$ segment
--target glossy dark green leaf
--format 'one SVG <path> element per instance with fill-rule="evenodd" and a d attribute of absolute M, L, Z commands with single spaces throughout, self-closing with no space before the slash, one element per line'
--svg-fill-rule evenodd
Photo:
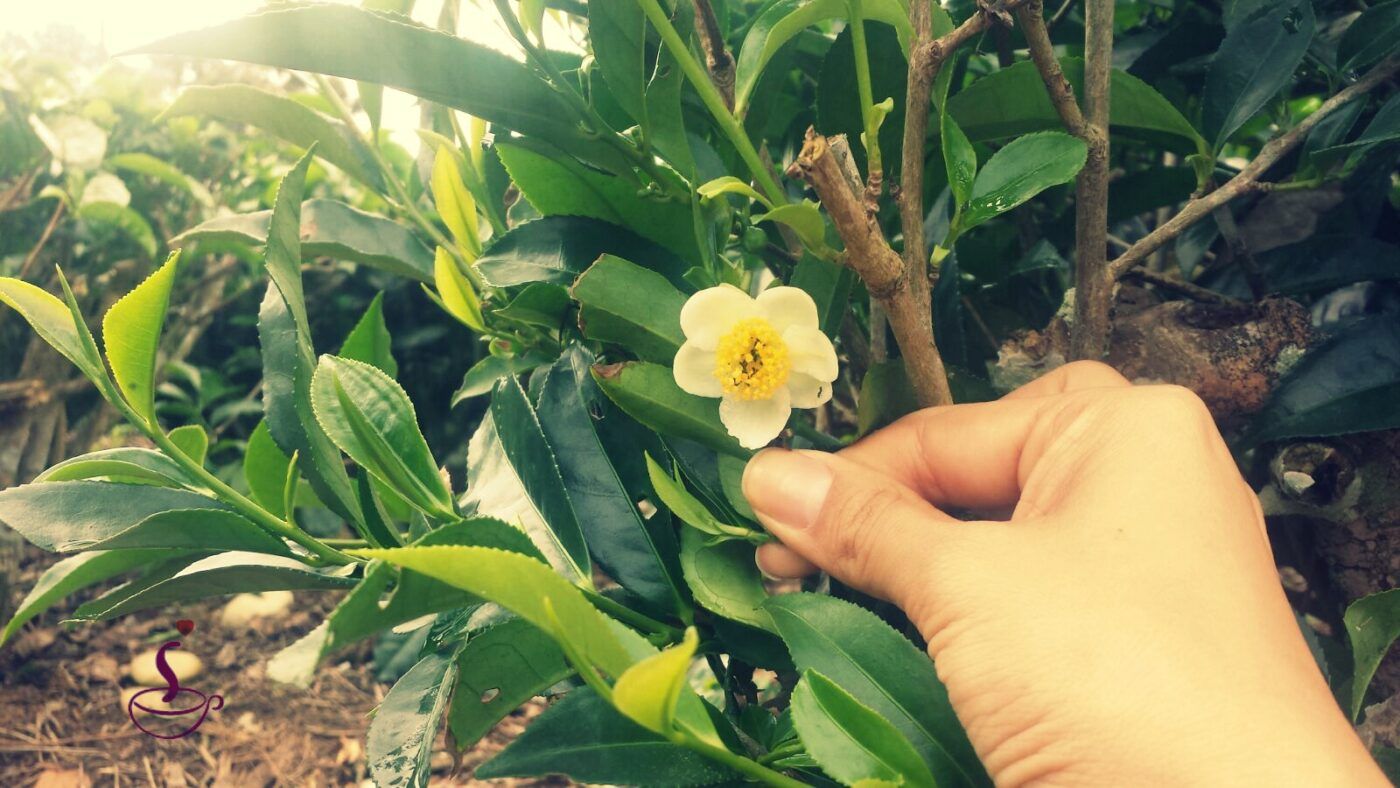
<path fill-rule="evenodd" d="M 862 141 L 863 123 L 855 67 L 855 56 L 848 26 L 838 35 L 823 59 L 817 89 L 817 129 L 825 134 L 845 134 L 860 172 L 865 173 L 865 149 Z M 894 109 L 883 121 L 878 135 L 884 171 L 890 174 L 898 173 L 902 159 L 902 130 L 904 126 L 904 98 L 907 92 L 907 63 L 893 28 L 886 25 L 871 23 L 867 14 L 866 34 L 871 87 L 874 101 L 878 103 L 888 98 L 894 98 Z"/>
<path fill-rule="evenodd" d="M 850 296 L 855 280 L 854 273 L 847 267 L 806 254 L 798 264 L 788 284 L 806 291 L 816 303 L 821 327 L 824 333 L 833 338 L 839 334 L 841 326 L 847 315 Z"/>
<path fill-rule="evenodd" d="M 1358 282 L 1400 279 L 1400 246 L 1367 237 L 1328 234 L 1315 236 L 1304 241 L 1257 253 L 1256 259 L 1271 291 L 1294 296 L 1321 293 Z M 1250 289 L 1239 266 L 1227 266 L 1199 278 L 1198 283 L 1224 294 L 1246 299 L 1250 297 Z"/>
<path fill-rule="evenodd" d="M 301 206 L 300 254 L 308 258 L 326 257 L 358 263 L 429 284 L 433 283 L 433 255 L 413 234 L 402 225 L 379 216 L 363 212 L 338 201 L 312 198 Z M 261 211 L 213 218 L 172 238 L 171 246 L 185 246 L 204 240 L 238 242 L 262 246 L 266 241 L 271 211 Z"/>
<path fill-rule="evenodd" d="M 977 175 L 958 227 L 966 230 L 1024 203 L 1043 190 L 1072 180 L 1085 163 L 1087 148 L 1082 140 L 1061 132 L 1044 132 L 1019 137 L 996 152 Z"/>
<path fill-rule="evenodd" d="M 466 373 L 460 386 L 453 396 L 451 403 L 454 407 L 465 400 L 488 393 L 492 390 L 498 381 L 505 377 L 529 371 L 552 361 L 548 356 L 534 351 L 529 351 L 519 356 L 504 357 L 488 355 L 471 367 Z"/>
<path fill-rule="evenodd" d="M 893 724 L 907 738 L 929 766 L 940 785 L 991 785 L 957 718 L 930 659 L 871 612 L 850 603 L 827 596 L 803 593 L 776 596 L 764 604 L 799 669 L 819 671 Z"/>
<path fill-rule="evenodd" d="M 1383 104 L 1360 134 L 1352 141 L 1333 145 L 1315 150 L 1311 152 L 1313 160 L 1321 167 L 1326 167 L 1374 145 L 1400 140 L 1400 94 L 1396 94 Z M 1359 107 L 1364 102 L 1358 101 L 1352 104 Z"/>
<path fill-rule="evenodd" d="M 282 539 L 271 536 L 242 515 L 230 511 L 201 508 L 158 512 L 113 535 L 74 549 L 94 549 L 101 550 L 147 548 L 174 548 L 220 550 L 238 550 L 279 555 L 292 555 Z"/>
<path fill-rule="evenodd" d="M 857 411 L 858 435 L 863 435 L 892 423 L 899 418 L 918 409 L 915 393 L 904 371 L 902 360 L 871 365 L 862 381 Z"/>
<path fill-rule="evenodd" d="M 640 196 L 635 185 L 617 177 L 591 169 L 573 160 L 515 142 L 498 144 L 496 150 L 509 175 L 535 210 L 545 216 L 585 216 L 628 227 L 644 237 L 670 250 L 691 265 L 702 265 L 704 257 L 697 244 L 691 212 L 687 203 L 657 196 Z"/>
<path fill-rule="evenodd" d="M 618 364 L 594 367 L 593 374 L 600 387 L 624 412 L 643 424 L 663 434 L 689 439 L 721 452 L 746 459 L 752 453 L 740 446 L 719 420 L 717 400 L 701 398 L 684 392 L 675 382 L 669 367 L 643 362 Z"/>
<path fill-rule="evenodd" d="M 429 776 L 429 761 L 438 728 L 446 711 L 456 676 L 456 656 L 449 653 L 430 653 L 419 661 L 393 685 L 378 706 L 368 728 L 366 748 L 366 756 L 371 777 L 376 785 L 386 788 L 402 786 L 427 786 Z"/>
<path fill-rule="evenodd" d="M 1038 131 L 1060 130 L 1063 126 L 1034 64 L 1028 61 L 1022 61 L 977 80 L 948 100 L 948 111 L 972 142 L 1010 137 Z M 1111 75 L 1110 91 L 1113 98 L 1110 110 L 1110 125 L 1116 130 L 1131 130 L 1166 133 L 1190 142 L 1191 148 L 1204 148 L 1205 144 L 1200 135 L 1175 106 L 1145 82 L 1115 68 Z M 1061 58 L 1061 67 L 1078 95 L 1082 94 L 1084 64 L 1082 58 Z"/>
<path fill-rule="evenodd" d="M 495 317 L 541 327 L 550 330 L 557 330 L 565 325 L 571 305 L 568 292 L 563 286 L 538 282 L 525 286 L 507 305 L 491 311 Z"/>
<path fill-rule="evenodd" d="M 67 558 L 54 564 L 43 573 L 16 609 L 13 616 L 0 633 L 0 647 L 6 642 L 26 623 L 72 593 L 173 555 L 175 551 L 152 549 L 92 551 Z"/>
<path fill-rule="evenodd" d="M 352 132 L 342 124 L 291 98 L 246 85 L 228 84 L 211 86 L 197 85 L 186 88 L 162 114 L 162 118 L 197 115 L 231 123 L 252 126 L 303 149 L 316 143 L 317 155 L 373 189 L 383 190 L 385 186 L 372 157 Z"/>
<path fill-rule="evenodd" d="M 823 771 L 849 785 L 876 779 L 892 785 L 922 786 L 929 788 L 935 785 L 933 776 L 916 751 L 890 722 L 860 702 L 820 672 L 808 669 L 794 690 L 791 705 L 793 723 L 808 754 L 822 767 Z"/>
<path fill-rule="evenodd" d="M 154 515 L 173 510 L 230 512 L 225 506 L 212 498 L 186 491 L 153 486 L 91 481 L 55 481 L 17 486 L 0 492 L 0 521 L 43 549 L 60 552 L 82 550 L 118 535 Z"/>
<path fill-rule="evenodd" d="M 1337 65 L 1344 71 L 1362 69 L 1400 49 L 1400 0 L 1388 0 L 1365 9 L 1347 28 L 1338 44 L 1337 53 Z"/>
<path fill-rule="evenodd" d="M 773 630 L 773 623 L 768 613 L 762 607 L 768 596 L 755 560 L 755 546 L 742 540 L 730 540 L 710 545 L 710 537 L 698 529 L 686 528 L 681 531 L 681 562 L 686 580 L 698 604 L 717 615 L 763 629 Z"/>
<path fill-rule="evenodd" d="M 498 722 L 528 700 L 573 674 L 562 652 L 548 635 L 522 619 L 512 618 L 472 634 L 459 653 L 457 687 L 446 719 L 454 744 L 460 750 L 470 747 L 493 728 Z"/>
<path fill-rule="evenodd" d="M 1400 588 L 1365 596 L 1349 605 L 1342 618 L 1351 643 L 1354 663 L 1349 714 L 1353 719 L 1359 714 L 1368 688 L 1376 670 L 1400 633 Z"/>
<path fill-rule="evenodd" d="M 452 495 L 438 470 L 438 466 L 418 426 L 416 412 L 406 393 L 393 379 L 377 368 L 361 362 L 326 355 L 321 357 L 313 378 L 311 394 L 318 423 L 332 440 L 359 465 L 425 513 L 449 516 L 453 510 Z"/>
<path fill-rule="evenodd" d="M 1391 316 L 1381 315 L 1362 320 L 1310 350 L 1277 384 L 1270 400 L 1246 434 L 1246 444 L 1255 445 L 1267 441 L 1301 437 L 1322 437 L 1400 427 L 1400 410 L 1393 406 L 1400 397 L 1400 323 Z"/>
<path fill-rule="evenodd" d="M 849 8 L 843 0 L 777 0 L 764 6 L 751 25 L 740 49 L 736 64 L 735 93 L 736 110 L 741 116 L 748 107 L 753 92 L 765 67 L 784 45 L 808 27 L 830 20 L 848 18 Z M 899 48 L 906 49 L 912 34 L 907 9 L 896 0 L 880 0 L 862 3 L 865 19 L 881 22 L 895 28 Z"/>
<path fill-rule="evenodd" d="M 360 320 L 347 336 L 338 355 L 343 358 L 361 362 L 376 367 L 390 377 L 395 377 L 398 373 L 398 365 L 392 354 L 391 346 L 392 342 L 383 314 L 383 292 L 376 294 Z"/>
<path fill-rule="evenodd" d="M 663 275 L 674 285 L 684 290 L 691 289 L 683 277 L 690 264 L 680 259 L 677 255 L 617 224 L 585 216 L 548 216 L 517 226 L 495 241 L 474 264 L 486 281 L 497 287 L 507 287 L 535 282 L 542 282 L 568 286 L 603 254 L 611 254 L 637 262 Z"/>
<path fill-rule="evenodd" d="M 467 490 L 462 502 L 464 507 L 475 506 L 476 513 L 518 523 L 528 533 L 552 566 L 571 578 L 590 578 L 590 556 L 579 521 L 563 481 L 556 457 L 545 436 L 537 413 L 519 382 L 512 378 L 504 378 L 493 392 L 490 409 L 468 446 Z"/>
<path fill-rule="evenodd" d="M 574 690 L 547 710 L 501 753 L 477 769 L 476 777 L 486 779 L 563 774 L 579 782 L 613 784 L 658 784 L 680 786 L 697 786 L 713 784 L 734 777 L 733 773 L 692 751 L 670 742 L 627 719 L 590 689 L 585 687 Z"/>
<path fill-rule="evenodd" d="M 1217 151 L 1234 132 L 1259 111 L 1292 79 L 1295 70 L 1308 50 L 1317 23 L 1310 0 L 1285 0 L 1275 4 L 1267 4 L 1250 14 L 1229 30 L 1209 68 L 1202 96 L 1202 124 L 1204 136 Z"/>
<path fill-rule="evenodd" d="M 973 185 L 977 172 L 977 155 L 972 145 L 951 114 L 942 112 L 940 122 L 940 137 L 943 156 L 949 184 L 957 205 L 965 205 L 971 197 Z"/>
<path fill-rule="evenodd" d="M 675 612 L 686 609 L 670 567 L 678 548 L 671 533 L 649 526 L 615 466 L 600 433 L 610 427 L 606 414 L 609 404 L 590 375 L 591 356 L 581 348 L 574 347 L 549 369 L 540 392 L 537 412 L 545 436 L 559 466 L 562 481 L 592 555 L 607 574 L 625 588 L 661 610 Z"/>
<path fill-rule="evenodd" d="M 129 613 L 208 597 L 277 590 L 324 589 L 346 588 L 355 585 L 354 580 L 312 570 L 294 559 L 264 554 L 234 551 L 222 553 L 195 561 L 172 575 L 149 582 L 136 581 L 79 607 L 73 614 L 73 620 L 105 620 Z"/>
<path fill-rule="evenodd" d="M 687 298 L 659 274 L 618 257 L 604 255 L 579 277 L 571 289 L 571 296 L 580 303 L 579 323 L 585 337 L 623 346 L 644 360 L 669 364 L 685 340 L 680 324 L 680 312 Z"/>
<path fill-rule="evenodd" d="M 126 483 L 140 482 L 170 487 L 185 486 L 197 484 L 178 463 L 158 451 L 133 447 L 122 447 L 97 451 L 68 459 L 51 467 L 35 478 L 35 482 L 69 481 L 101 478 Z"/>

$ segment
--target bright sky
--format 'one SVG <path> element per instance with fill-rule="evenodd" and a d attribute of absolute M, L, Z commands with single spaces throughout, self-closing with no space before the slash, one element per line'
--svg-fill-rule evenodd
<path fill-rule="evenodd" d="M 175 33 L 216 25 L 254 11 L 264 5 L 263 0 L 0 0 L 0 36 L 10 33 L 28 37 L 52 27 L 73 28 L 83 37 L 111 53 L 121 52 Z M 513 54 L 519 51 L 501 25 L 491 4 L 480 7 L 472 0 L 462 3 L 459 35 Z M 394 91 L 386 91 L 383 125 L 394 132 L 394 138 L 414 149 L 419 116 L 414 97 Z M 417 0 L 413 16 L 421 22 L 435 25 L 443 0 Z M 546 39 L 552 46 L 572 49 L 560 27 L 546 17 Z M 326 0 L 334 3 L 358 5 L 358 0 Z M 138 64 L 141 58 L 130 58 Z"/>

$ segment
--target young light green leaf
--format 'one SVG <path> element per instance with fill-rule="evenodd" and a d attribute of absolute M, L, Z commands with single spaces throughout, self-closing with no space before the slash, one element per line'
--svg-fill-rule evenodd
<path fill-rule="evenodd" d="M 133 410 L 150 424 L 154 425 L 154 380 L 156 355 L 171 291 L 178 268 L 179 253 L 175 252 L 148 278 L 111 306 L 103 320 L 103 341 L 116 383 Z"/>
<path fill-rule="evenodd" d="M 1072 180 L 1086 162 L 1087 148 L 1083 141 L 1062 132 L 1043 132 L 1018 138 L 996 152 L 977 175 L 968 202 L 964 208 L 958 230 L 965 231 L 1018 206 L 1046 189 Z"/>
<path fill-rule="evenodd" d="M 579 323 L 585 337 L 621 345 L 645 360 L 666 364 L 672 360 L 685 340 L 680 324 L 680 312 L 687 299 L 661 275 L 620 258 L 605 254 L 578 278 L 571 289 L 571 296 L 580 303 Z"/>
<path fill-rule="evenodd" d="M 401 387 L 381 370 L 363 363 L 324 354 L 318 364 L 312 380 L 311 395 L 317 421 L 334 442 L 359 465 L 388 485 L 426 515 L 451 517 L 453 510 L 452 496 L 439 474 L 437 464 L 419 429 L 412 403 Z"/>
<path fill-rule="evenodd" d="M 720 422 L 715 402 L 686 393 L 676 384 L 669 367 L 645 362 L 633 362 L 624 364 L 600 365 L 593 367 L 594 378 L 610 399 L 633 418 L 658 432 L 692 440 L 724 453 L 746 459 L 752 454 L 741 447 Z"/>
<path fill-rule="evenodd" d="M 146 257 L 154 258 L 157 252 L 157 241 L 153 230 L 146 218 L 132 208 L 115 202 L 105 201 L 84 203 L 77 210 L 77 215 L 95 234 L 99 234 L 101 242 L 110 242 L 112 232 L 123 235 L 141 249 Z"/>
<path fill-rule="evenodd" d="M 1345 612 L 1343 618 L 1351 644 L 1354 662 L 1349 714 L 1354 719 L 1359 715 L 1370 683 L 1381 662 L 1400 633 L 1400 589 L 1393 589 L 1364 597 L 1352 603 Z"/>
<path fill-rule="evenodd" d="M 398 373 L 398 365 L 392 354 L 391 346 L 392 342 L 383 313 L 383 291 L 377 293 L 356 325 L 346 337 L 339 353 L 340 357 L 368 364 L 377 368 L 390 377 L 395 377 Z"/>
<path fill-rule="evenodd" d="M 477 258 L 481 253 L 481 243 L 478 231 L 475 201 L 463 182 L 457 158 L 460 154 L 445 146 L 440 146 L 435 156 L 430 183 L 434 201 L 439 214 L 448 228 L 462 253 L 470 260 Z"/>
<path fill-rule="evenodd" d="M 827 774 L 849 785 L 871 779 L 918 788 L 931 788 L 937 783 L 915 750 L 893 725 L 819 672 L 807 670 L 793 692 L 791 705 L 793 722 L 806 749 Z"/>
<path fill-rule="evenodd" d="M 650 730 L 665 735 L 670 733 L 681 692 L 686 686 L 687 673 L 698 644 L 698 635 L 694 627 L 688 627 L 682 641 L 629 667 L 616 681 L 612 689 L 613 705 L 625 715 Z"/>
<path fill-rule="evenodd" d="M 472 284 L 458 268 L 456 262 L 446 249 L 438 246 L 434 263 L 434 278 L 438 296 L 444 309 L 455 318 L 480 334 L 486 330 L 481 312 L 480 301 Z"/>
<path fill-rule="evenodd" d="M 820 253 L 827 248 L 825 241 L 825 222 L 818 208 L 818 203 L 804 201 L 800 203 L 790 203 L 751 218 L 756 223 L 766 221 L 778 222 L 791 228 L 798 236 L 806 247 L 814 252 Z"/>
<path fill-rule="evenodd" d="M 645 458 L 649 477 L 653 488 L 664 506 L 688 525 L 702 532 L 717 536 L 723 536 L 727 527 L 711 514 L 709 510 L 685 488 L 683 483 L 666 471 L 648 454 Z"/>
<path fill-rule="evenodd" d="M 940 117 L 940 134 L 943 156 L 949 184 L 958 206 L 963 206 L 969 201 L 977 171 L 977 157 L 971 143 L 951 115 L 945 112 Z"/>
<path fill-rule="evenodd" d="M 173 165 L 148 153 L 138 152 L 128 152 L 108 156 L 104 164 L 109 167 L 148 176 L 187 193 L 204 205 L 212 204 L 212 197 L 203 185 Z"/>
<path fill-rule="evenodd" d="M 587 600 L 579 590 L 541 561 L 519 554 L 486 547 L 433 546 L 351 551 L 354 555 L 379 559 L 423 574 L 495 602 L 545 631 L 554 632 L 552 617 L 562 624 L 556 633 L 589 662 L 612 676 L 621 676 L 633 661 L 608 628 L 603 616 Z M 546 606 L 546 599 L 557 616 L 551 617 Z"/>
<path fill-rule="evenodd" d="M 771 211 L 773 207 L 771 202 L 747 183 L 734 176 L 727 175 L 712 180 L 699 186 L 696 191 L 702 198 L 709 200 L 724 194 L 735 194 L 740 195 L 759 203 Z"/>
<path fill-rule="evenodd" d="M 206 457 L 209 445 L 209 436 L 200 425 L 192 424 L 178 427 L 169 432 L 168 436 L 173 444 L 183 453 L 197 464 L 203 465 Z"/>
<path fill-rule="evenodd" d="M 70 361 L 101 389 L 107 378 L 106 370 L 94 347 L 85 342 L 80 330 L 86 332 L 86 326 L 79 327 L 73 313 L 64 302 L 40 288 L 18 279 L 3 277 L 0 281 L 0 301 L 15 309 L 41 338 Z"/>
<path fill-rule="evenodd" d="M 446 710 L 455 680 L 457 663 L 452 653 L 430 653 L 420 660 L 392 686 L 379 705 L 369 725 L 366 742 L 366 757 L 374 784 L 386 788 L 402 786 L 427 786 L 429 774 L 429 762 L 439 725 Z"/>

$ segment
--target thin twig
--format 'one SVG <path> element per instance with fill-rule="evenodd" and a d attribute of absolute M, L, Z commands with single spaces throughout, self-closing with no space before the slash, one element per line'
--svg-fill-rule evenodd
<path fill-rule="evenodd" d="M 1267 143 L 1256 157 L 1238 174 L 1215 191 L 1190 201 L 1177 215 L 1137 242 L 1132 247 L 1110 263 L 1109 274 L 1119 279 L 1163 245 L 1176 238 L 1188 228 L 1212 213 L 1214 209 L 1247 192 L 1260 190 L 1258 179 L 1302 141 L 1315 126 L 1340 107 L 1373 89 L 1400 71 L 1400 57 L 1393 56 L 1379 64 L 1357 81 L 1328 99 L 1314 112 L 1292 129 Z"/>
<path fill-rule="evenodd" d="M 1138 268 L 1129 272 L 1126 276 L 1151 284 L 1161 289 L 1173 292 L 1199 302 L 1217 304 L 1235 307 L 1247 306 L 1245 302 L 1189 282 L 1173 278 L 1142 268 Z"/>
<path fill-rule="evenodd" d="M 1047 28 L 1052 30 L 1067 16 L 1068 12 L 1074 4 L 1075 0 L 1064 0 L 1060 7 L 1056 10 L 1047 24 Z"/>
<path fill-rule="evenodd" d="M 732 113 L 734 106 L 735 70 L 736 64 L 725 45 L 724 38 L 714 10 L 709 0 L 693 0 L 696 12 L 695 26 L 706 61 L 711 80 L 723 98 L 726 106 Z"/>
<path fill-rule="evenodd" d="M 1216 207 L 1212 213 L 1222 237 L 1226 241 L 1232 260 L 1242 269 L 1254 300 L 1261 300 L 1268 290 L 1261 267 L 1249 247 L 1240 230 L 1228 205 L 1223 204 Z"/>
<path fill-rule="evenodd" d="M 26 257 L 18 271 L 16 278 L 23 280 L 40 253 L 49 240 L 63 214 L 66 209 L 66 203 L 60 199 L 42 233 L 37 242 Z"/>

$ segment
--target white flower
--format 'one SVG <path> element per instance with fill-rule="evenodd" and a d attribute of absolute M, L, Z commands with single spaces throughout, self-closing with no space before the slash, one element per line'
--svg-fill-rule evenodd
<path fill-rule="evenodd" d="M 718 412 L 726 428 L 746 449 L 762 448 L 783 430 L 793 407 L 814 408 L 830 400 L 839 365 L 832 342 L 818 327 L 818 312 L 812 298 L 800 288 L 783 286 L 767 289 L 756 298 L 729 284 L 698 291 L 685 304 L 679 317 L 686 340 L 674 358 L 673 374 L 680 388 L 697 396 L 722 398 Z"/>

